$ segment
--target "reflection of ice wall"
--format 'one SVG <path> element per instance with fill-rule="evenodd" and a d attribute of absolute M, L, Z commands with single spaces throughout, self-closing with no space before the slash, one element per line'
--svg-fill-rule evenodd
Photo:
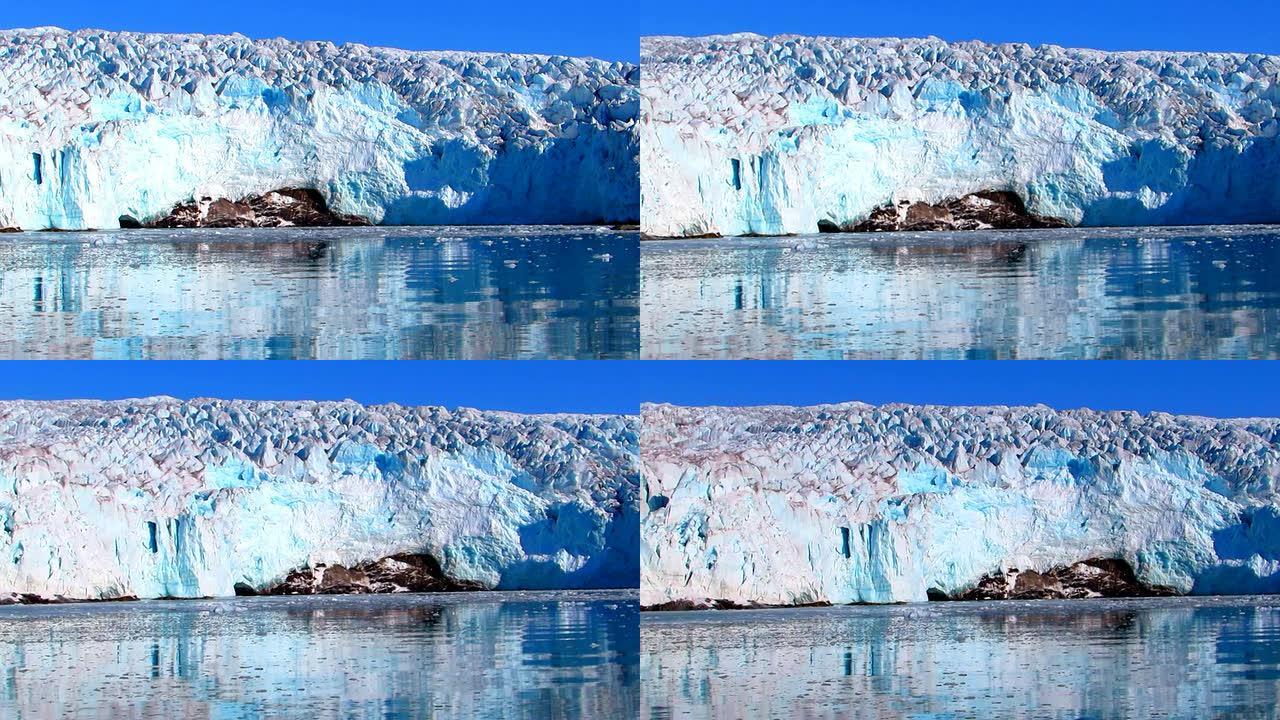
<path fill-rule="evenodd" d="M 167 35 L 43 29 L 0 32 L 0 227 L 116 228 L 120 214 L 149 219 L 197 196 L 237 198 L 286 186 L 316 187 L 336 210 L 391 224 L 596 222 L 634 219 L 638 214 L 637 69 L 634 65 L 564 57 L 453 52 L 412 52 L 319 42 L 253 41 L 241 36 Z"/>
<path fill-rule="evenodd" d="M 333 708 L 317 717 L 357 720 L 392 717 L 503 718 L 513 720 L 540 720 L 548 717 L 637 718 L 640 699 L 634 658 L 639 651 L 638 610 L 631 592 L 558 592 L 459 598 L 450 596 L 317 597 L 49 606 L 0 610 L 0 664 L 13 679 L 0 683 L 0 716 L 17 720 L 61 720 L 72 707 L 77 717 L 106 718 L 174 717 L 231 720 L 298 717 L 304 707 Z"/>
<path fill-rule="evenodd" d="M 1143 582 L 1195 593 L 1280 592 L 1280 420 L 1223 420 L 1125 412 L 1055 411 L 1048 408 L 871 406 L 853 403 L 809 408 L 686 408 L 647 405 L 643 411 L 641 581 L 643 605 L 679 600 L 725 599 L 742 603 L 881 602 L 924 600 L 930 588 L 953 594 L 973 586 L 983 575 L 1009 568 L 1044 570 L 1097 556 L 1128 560 Z"/>
<path fill-rule="evenodd" d="M 632 587 L 636 583 L 638 526 L 636 448 L 637 420 L 621 416 L 525 416 L 503 413 L 338 403 L 151 399 L 136 401 L 13 402 L 0 404 L 0 559 L 0 592 L 23 592 L 79 598 L 231 596 L 236 583 L 265 588 L 295 568 L 321 563 L 351 564 L 401 553 L 426 553 L 438 559 L 448 577 L 500 588 Z"/>
<path fill-rule="evenodd" d="M 1258 55 L 1151 52 L 1111 53 L 1046 46 L 949 43 L 936 39 L 849 39 L 734 35 L 703 38 L 646 38 L 642 44 L 641 142 L 643 230 L 654 235 L 812 233 L 821 219 L 844 225 L 865 218 L 872 208 L 894 200 L 936 201 L 988 189 L 1016 191 L 1034 212 L 1085 225 L 1280 222 L 1280 58 Z"/>
<path fill-rule="evenodd" d="M 1265 673 L 1240 672 L 1240 668 L 1280 662 L 1280 647 L 1260 640 L 1280 631 L 1280 609 L 1265 601 L 1201 598 L 1193 600 L 1010 603 L 1006 607 L 965 603 L 814 610 L 763 619 L 753 613 L 722 616 L 714 622 L 690 622 L 679 616 L 659 615 L 641 624 L 641 672 L 646 681 L 641 717 L 650 717 L 649 708 L 678 708 L 684 716 L 713 718 L 802 717 L 808 720 L 838 720 L 852 716 L 899 720 L 927 717 L 998 717 L 1023 720 L 1051 717 L 1145 717 L 1155 714 L 1176 717 L 1200 717 L 1207 708 L 1232 708 L 1227 713 L 1265 717 L 1274 714 L 1274 680 Z M 837 692 L 813 692 L 823 684 L 840 687 Z M 785 668 L 786 672 L 761 672 L 759 668 Z"/>

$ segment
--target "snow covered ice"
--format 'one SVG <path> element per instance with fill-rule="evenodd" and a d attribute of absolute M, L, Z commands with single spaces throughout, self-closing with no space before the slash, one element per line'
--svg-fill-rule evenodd
<path fill-rule="evenodd" d="M 625 416 L 529 415 L 433 407 L 365 406 L 352 402 L 263 402 L 153 398 L 133 401 L 0 402 L 0 599 L 9 592 L 78 599 L 231 596 L 239 583 L 256 591 L 274 585 L 293 570 L 325 564 L 353 565 L 405 553 L 431 555 L 449 579 L 499 590 L 635 587 L 638 576 L 638 418 Z"/>
<path fill-rule="evenodd" d="M 811 407 L 694 408 L 647 404 L 642 412 L 641 459 L 642 486 L 641 603 L 647 607 L 685 601 L 696 604 L 720 600 L 743 605 L 924 601 L 933 590 L 952 596 L 975 586 L 984 576 L 1012 569 L 1045 571 L 1096 557 L 1125 560 L 1142 583 L 1191 594 L 1280 592 L 1280 419 L 1229 420 L 1129 412 L 1056 411 L 1046 407 L 951 407 L 847 404 Z"/>
<path fill-rule="evenodd" d="M 642 40 L 641 135 L 642 231 L 659 236 L 813 233 L 821 220 L 843 228 L 863 220 L 877 207 L 901 201 L 937 203 L 984 190 L 1015 191 L 1033 213 L 1085 226 L 1280 222 L 1280 58 L 1255 54 L 1092 51 L 1020 44 L 950 43 L 937 39 L 861 39 L 740 34 L 700 38 L 650 37 Z"/>
<path fill-rule="evenodd" d="M 243 36 L 173 35 L 41 28 L 0 32 L 0 228 L 117 228 L 123 215 L 145 221 L 168 213 L 175 205 L 204 197 L 236 199 L 289 187 L 318 189 L 333 210 L 386 224 L 633 222 L 638 216 L 638 67 L 633 64 L 567 57 L 463 52 L 414 52 L 346 44 L 249 39 Z"/>

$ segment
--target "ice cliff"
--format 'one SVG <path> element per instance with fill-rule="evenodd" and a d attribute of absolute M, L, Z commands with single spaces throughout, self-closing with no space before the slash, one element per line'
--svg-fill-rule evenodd
<path fill-rule="evenodd" d="M 939 203 L 982 191 L 1012 191 L 1022 198 L 1032 213 L 1086 226 L 1280 222 L 1280 58 L 1262 55 L 1156 52 L 1106 52 L 1020 44 L 950 43 L 937 39 L 859 39 L 739 34 L 704 38 L 651 37 L 643 39 L 640 119 L 642 230 L 656 236 L 816 233 L 820 222 L 846 228 L 867 219 L 874 210 L 905 201 Z"/>
<path fill-rule="evenodd" d="M 146 221 L 201 197 L 236 200 L 283 188 L 317 189 L 335 211 L 387 224 L 572 223 L 634 220 L 638 215 L 638 68 L 633 64 L 566 57 L 460 52 L 414 52 L 325 42 L 257 41 L 240 36 L 172 35 L 42 29 L 0 31 L 0 227 L 116 228 L 122 215 Z"/>
<path fill-rule="evenodd" d="M 1228 420 L 1128 412 L 1057 411 L 1044 407 L 942 407 L 851 403 L 816 407 L 699 408 L 646 405 L 642 417 L 641 603 L 648 608 L 669 603 L 723 601 L 742 605 L 922 601 L 936 593 L 960 597 L 987 576 L 1014 569 L 1045 572 L 1095 557 L 1126 561 L 1142 583 L 1181 593 L 1220 594 L 1280 592 L 1280 419 Z"/>
<path fill-rule="evenodd" d="M 430 556 L 452 582 L 501 589 L 635 587 L 638 576 L 638 418 L 622 416 L 522 415 L 429 407 L 365 406 L 352 402 L 259 402 L 156 398 L 133 401 L 0 402 L 0 592 L 79 598 L 230 596 L 238 589 L 260 590 L 280 582 L 295 570 L 335 563 L 349 567 L 404 553 Z"/>

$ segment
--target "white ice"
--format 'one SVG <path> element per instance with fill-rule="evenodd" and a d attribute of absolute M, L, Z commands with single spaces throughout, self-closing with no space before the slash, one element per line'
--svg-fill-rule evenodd
<path fill-rule="evenodd" d="M 571 57 L 460 52 L 414 52 L 346 44 L 249 39 L 243 36 L 173 35 L 41 28 L 0 32 L 0 228 L 117 228 L 122 214 L 145 220 L 166 214 L 175 204 L 204 196 L 237 199 L 286 186 L 319 189 L 334 209 L 387 224 L 624 222 L 638 218 L 637 65 Z"/>
<path fill-rule="evenodd" d="M 1197 594 L 1280 592 L 1280 419 L 1228 420 L 1130 412 L 1058 411 L 1045 407 L 950 407 L 848 404 L 812 407 L 690 408 L 646 404 L 642 413 L 641 462 L 642 485 L 641 600 L 645 606 L 680 600 L 775 604 L 923 601 L 931 588 L 952 595 L 974 586 L 984 575 L 1010 569 L 1043 571 L 1094 557 L 1128 560 L 1142 582 Z"/>
<path fill-rule="evenodd" d="M 292 570 L 322 563 L 348 565 L 401 553 L 428 553 L 439 560 L 447 576 L 501 589 L 635 587 L 638 574 L 638 418 L 625 416 L 529 415 L 434 407 L 364 406 L 354 402 L 264 402 L 154 398 L 131 401 L 0 402 L 0 592 L 79 598 L 231 596 L 238 582 L 259 590 L 277 582 Z"/>
<path fill-rule="evenodd" d="M 950 43 L 937 39 L 864 39 L 740 34 L 700 38 L 652 37 L 643 39 L 641 103 L 642 231 L 659 236 L 813 233 L 822 219 L 842 226 L 862 220 L 877 206 L 901 200 L 934 202 L 986 189 L 1018 192 L 1033 212 L 1088 226 L 1280 222 L 1280 58 L 1255 54 L 1092 51 L 1020 44 Z"/>

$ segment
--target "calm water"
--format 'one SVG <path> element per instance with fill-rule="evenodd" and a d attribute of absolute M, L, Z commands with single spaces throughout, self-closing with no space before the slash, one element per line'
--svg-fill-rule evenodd
<path fill-rule="evenodd" d="M 639 614 L 636 594 L 575 592 L 236 599 L 217 601 L 164 601 L 11 608 L 0 608 L 0 717 L 13 720 L 90 718 L 106 720 L 196 718 L 243 720 L 262 718 L 352 719 L 449 718 L 627 718 L 639 714 Z"/>
<path fill-rule="evenodd" d="M 958 603 L 754 611 L 648 613 L 641 624 L 644 719 L 685 718 L 1035 718 L 1275 718 L 1280 712 L 1280 597 Z"/>
<path fill-rule="evenodd" d="M 1280 232 L 1280 227 L 1222 227 L 873 234 L 644 242 L 641 260 L 643 358 L 751 358 L 1280 358 Z"/>
<path fill-rule="evenodd" d="M 413 228 L 131 231 L 0 235 L 0 358 L 319 358 L 323 359 L 516 358 L 635 358 L 638 353 L 638 235 L 590 227 Z"/>

